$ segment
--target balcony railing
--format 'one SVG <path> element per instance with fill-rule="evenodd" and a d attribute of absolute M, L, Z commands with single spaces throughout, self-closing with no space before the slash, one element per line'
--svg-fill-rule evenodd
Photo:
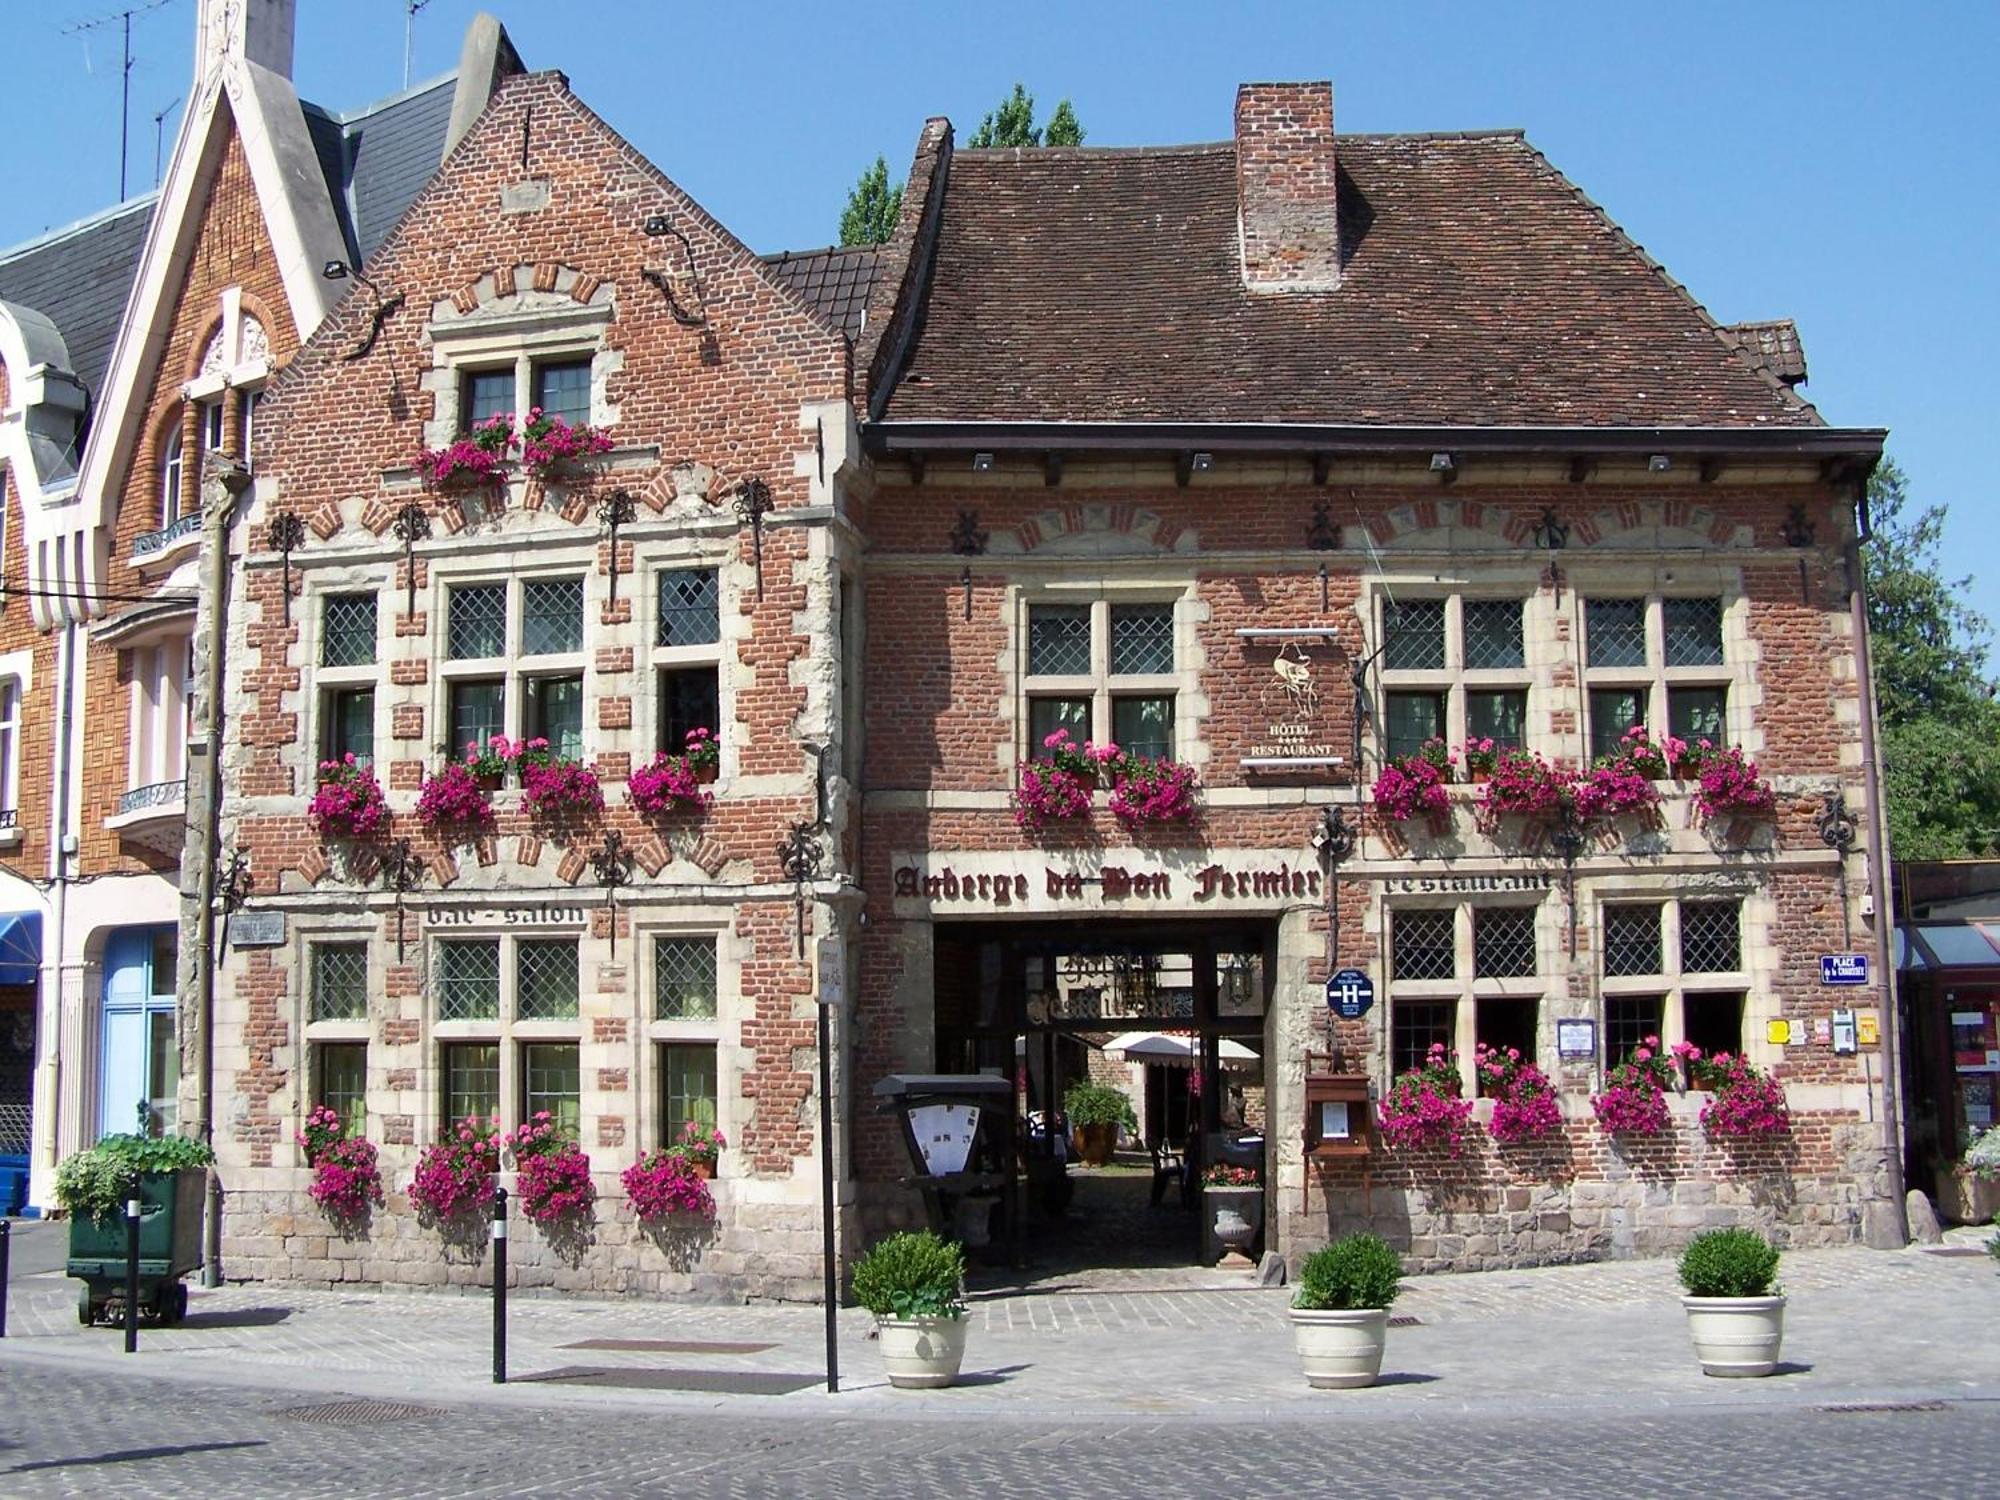
<path fill-rule="evenodd" d="M 130 789 L 119 797 L 118 815 L 120 816 L 185 802 L 185 777 Z"/>
<path fill-rule="evenodd" d="M 181 539 L 198 531 L 201 524 L 200 512 L 192 511 L 160 530 L 138 536 L 133 543 L 132 554 L 135 559 L 150 556 L 164 551 Z"/>

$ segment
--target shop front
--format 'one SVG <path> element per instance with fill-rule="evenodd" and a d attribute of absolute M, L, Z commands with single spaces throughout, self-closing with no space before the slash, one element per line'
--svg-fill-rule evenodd
<path fill-rule="evenodd" d="M 1899 986 L 1908 1026 L 1910 1093 L 1910 1180 L 1931 1189 L 1944 1216 L 1964 1222 L 1984 1222 L 1998 1205 L 1989 1202 L 1992 1192 L 1954 1170 L 1971 1141 L 2000 1121 L 2000 920 L 1926 920 L 1906 923 L 1898 929 Z"/>

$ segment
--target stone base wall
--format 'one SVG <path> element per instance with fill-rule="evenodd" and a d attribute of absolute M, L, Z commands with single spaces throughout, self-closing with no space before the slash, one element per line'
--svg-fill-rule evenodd
<path fill-rule="evenodd" d="M 725 1304 L 758 1300 L 821 1301 L 820 1223 L 817 1205 L 732 1201 L 728 1182 L 714 1183 L 718 1217 L 712 1223 L 681 1215 L 669 1228 L 643 1225 L 635 1219 L 614 1176 L 599 1175 L 595 1218 L 574 1232 L 551 1233 L 509 1209 L 509 1286 L 517 1289 L 604 1296 L 633 1296 Z M 302 1173 L 297 1191 L 248 1189 L 225 1193 L 222 1267 L 227 1280 L 289 1282 L 311 1286 L 376 1287 L 387 1286 L 489 1288 L 488 1219 L 471 1220 L 448 1235 L 422 1223 L 401 1192 L 389 1192 L 364 1223 L 343 1228 L 331 1222 L 310 1197 Z"/>
<path fill-rule="evenodd" d="M 1267 1205 L 1267 1227 L 1294 1270 L 1305 1253 L 1352 1231 L 1374 1231 L 1400 1251 L 1410 1272 L 1485 1270 L 1673 1254 L 1704 1229 L 1733 1226 L 1752 1228 L 1785 1249 L 1864 1243 L 1870 1210 L 1892 1200 L 1892 1173 L 1873 1126 L 1853 1119 L 1798 1119 L 1792 1137 L 1778 1142 L 1720 1145 L 1680 1121 L 1670 1137 L 1628 1144 L 1587 1131 L 1551 1146 L 1499 1148 L 1483 1134 L 1466 1143 L 1458 1159 L 1441 1151 L 1378 1153 L 1369 1172 L 1353 1165 L 1310 1167 L 1310 1197 L 1302 1200 L 1302 1168 L 1295 1159 L 1281 1174 L 1282 1186 Z M 1801 1158 L 1801 1144 L 1818 1138 L 1826 1147 Z"/>

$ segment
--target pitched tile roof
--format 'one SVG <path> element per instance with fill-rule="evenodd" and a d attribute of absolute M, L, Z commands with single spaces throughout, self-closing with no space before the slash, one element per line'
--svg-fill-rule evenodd
<path fill-rule="evenodd" d="M 1807 366 L 1796 324 L 1790 318 L 1736 323 L 1724 326 L 1723 331 L 1734 347 L 1739 348 L 1789 387 L 1802 383 L 1807 379 Z"/>
<path fill-rule="evenodd" d="M 157 195 L 147 194 L 0 254 L 0 299 L 34 309 L 52 322 L 63 337 L 74 371 L 94 399 L 100 391 Z"/>
<path fill-rule="evenodd" d="M 871 245 L 770 254 L 761 258 L 786 286 L 799 295 L 825 324 L 851 340 L 858 339 L 864 327 L 869 298 L 877 280 L 880 250 Z"/>
<path fill-rule="evenodd" d="M 886 420 L 1198 421 L 1497 426 L 1818 426 L 1818 413 L 1775 377 L 1732 347 L 1699 305 L 1515 131 L 1451 136 L 1342 136 L 1338 144 L 1343 283 L 1330 293 L 1249 294 L 1240 280 L 1234 144 L 1170 148 L 961 151 L 951 156 L 921 324 L 881 415 Z"/>

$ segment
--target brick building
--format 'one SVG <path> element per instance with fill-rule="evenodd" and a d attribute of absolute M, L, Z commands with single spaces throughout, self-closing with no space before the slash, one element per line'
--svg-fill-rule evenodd
<path fill-rule="evenodd" d="M 8 379 L 6 577 L 24 584 L 0 615 L 0 858 L 10 915 L 0 946 L 0 1034 L 13 1049 L 0 1068 L 0 1157 L 14 1149 L 31 1160 L 27 1200 L 48 1206 L 56 1161 L 108 1131 L 176 1128 L 180 1080 L 202 1042 L 178 1022 L 180 866 L 186 826 L 187 709 L 200 519 L 196 499 L 214 454 L 241 461 L 252 447 L 262 394 L 342 291 L 322 274 L 327 261 L 362 266 L 505 72 L 518 66 L 498 24 L 484 17 L 470 28 L 460 71 L 346 115 L 299 100 L 291 85 L 293 0 L 197 5 L 194 84 L 161 189 L 0 257 L 0 353 Z"/>
<path fill-rule="evenodd" d="M 1426 1269 L 1661 1252 L 1707 1223 L 1747 1221 L 1795 1243 L 1899 1242 L 1900 1191 L 1882 973 L 1883 901 L 1854 548 L 1881 432 L 1830 428 L 1798 392 L 1805 364 L 1790 323 L 1722 327 L 1518 134 L 1337 136 L 1326 85 L 1245 85 L 1232 143 L 1143 150 L 956 151 L 943 121 L 926 130 L 884 261 L 867 403 L 865 723 L 859 877 L 867 917 L 852 1034 L 856 1092 L 892 1073 L 989 1070 L 1020 1078 L 1024 1108 L 1052 1108 L 1105 1031 L 1154 1028 L 1196 1038 L 1205 1064 L 1193 1150 L 1221 1151 L 1216 1054 L 1226 1040 L 1259 1056 L 1269 1128 L 1248 1153 L 1264 1174 L 1264 1243 L 1292 1257 L 1353 1226 L 1376 1227 Z M 1570 824 L 1481 814 L 1482 787 L 1447 785 L 1442 807 L 1398 820 L 1371 795 L 1384 768 L 1430 741 L 1496 740 L 1575 767 L 1614 752 L 1632 726 L 1743 749 L 1777 794 L 1768 815 L 1702 818 L 1692 779 L 1648 778 L 1657 809 Z M 1556 1085 L 1562 1126 L 1532 1148 L 1495 1145 L 1484 1100 L 1459 1154 L 1358 1140 L 1307 1156 L 1308 1136 L 1359 1124 L 1326 1094 L 1381 1096 L 1437 1044 L 1454 1051 L 1468 1098 L 1479 1044 L 1533 1058 Z M 1609 1069 L 1649 1036 L 1747 1057 L 1783 1083 L 1791 1132 L 1750 1146 L 1706 1137 L 1697 1095 L 1672 1094 L 1667 1132 L 1638 1142 L 1600 1130 L 1590 1102 Z M 1127 822 L 1100 788 L 1087 811 L 1025 832 L 1014 814 L 1022 766 L 1062 729 L 1191 766 L 1203 791 L 1193 820 Z M 903 1146 L 886 1123 L 857 1117 L 855 1168 L 870 1223 L 910 1215 Z M 1373 984 L 1373 1008 L 1329 1027 L 1328 976 L 1352 968 Z M 1857 949 L 1876 960 L 1867 986 L 1823 987 L 1819 956 Z M 1859 1052 L 1835 1023 L 1861 1011 Z"/>
<path fill-rule="evenodd" d="M 1429 1268 L 1657 1252 L 1706 1222 L 1751 1221 L 1801 1244 L 1898 1235 L 1889 1048 L 1833 1049 L 1836 1008 L 1894 1023 L 1879 987 L 1822 988 L 1818 955 L 1879 949 L 1879 847 L 1852 566 L 1880 432 L 1830 428 L 1798 393 L 1804 361 L 1789 323 L 1720 327 L 1516 133 L 1338 138 L 1326 86 L 1246 85 L 1231 143 L 1152 150 L 955 151 L 946 121 L 924 128 L 895 238 L 879 249 L 757 257 L 546 73 L 508 80 L 369 261 L 370 280 L 310 331 L 259 407 L 255 475 L 229 517 L 231 585 L 218 615 L 225 736 L 217 839 L 185 867 L 251 872 L 214 984 L 212 1078 L 231 1274 L 416 1283 L 475 1278 L 394 1191 L 460 1116 L 554 1114 L 592 1155 L 598 1210 L 583 1239 L 516 1230 L 523 1280 L 556 1286 L 718 1295 L 817 1295 L 816 1003 L 837 1004 L 835 1160 L 843 1241 L 915 1215 L 901 1141 L 867 1096 L 887 1074 L 990 1071 L 1019 1080 L 1021 1111 L 1054 1108 L 1068 1078 L 1117 1075 L 1104 1043 L 1147 1028 L 1187 1038 L 1197 1087 L 1148 1085 L 1142 1131 L 1211 1152 L 1233 1104 L 1260 1124 L 1266 1243 L 1288 1255 L 1369 1222 Z M 1479 815 L 1476 785 L 1448 786 L 1441 811 L 1399 821 L 1370 797 L 1382 767 L 1430 740 L 1493 739 L 1575 765 L 1612 750 L 1633 725 L 1741 747 L 1776 791 L 1767 815 L 1701 818 L 1689 780 L 1654 779 L 1657 809 L 1569 826 Z M 1305 1156 L 1310 1080 L 1332 1072 L 1377 1095 L 1431 1048 L 1515 1047 L 1555 1081 L 1564 1123 L 1537 1147 Z M 1792 1131 L 1748 1149 L 1710 1142 L 1678 1093 L 1666 1135 L 1635 1145 L 1605 1135 L 1589 1104 L 1607 1069 L 1648 1035 L 1746 1055 L 1783 1082 Z M 1193 769 L 1199 816 L 1127 825 L 1106 793 L 1030 832 L 1017 815 L 1022 767 L 1057 728 Z M 418 812 L 425 782 L 494 732 L 591 766 L 605 806 L 553 821 L 505 783 L 474 827 L 433 829 Z M 693 1119 L 725 1132 L 713 1228 L 661 1236 L 634 1225 L 617 1173 Z M 538 406 L 602 430 L 611 446 L 583 471 L 537 475 L 522 452 L 469 488 L 416 467 L 493 416 Z M 294 1131 L 324 1101 L 381 1145 L 388 1202 L 344 1236 L 312 1205 Z M 628 779 L 699 727 L 722 746 L 709 806 L 642 813 Z M 388 827 L 361 839 L 326 836 L 309 815 L 320 762 L 352 753 L 380 779 Z M 1327 1030 L 1326 980 L 1351 967 L 1374 982 L 1374 1007 Z M 1821 838 L 1829 797 L 1852 811 L 1851 838 Z"/>

